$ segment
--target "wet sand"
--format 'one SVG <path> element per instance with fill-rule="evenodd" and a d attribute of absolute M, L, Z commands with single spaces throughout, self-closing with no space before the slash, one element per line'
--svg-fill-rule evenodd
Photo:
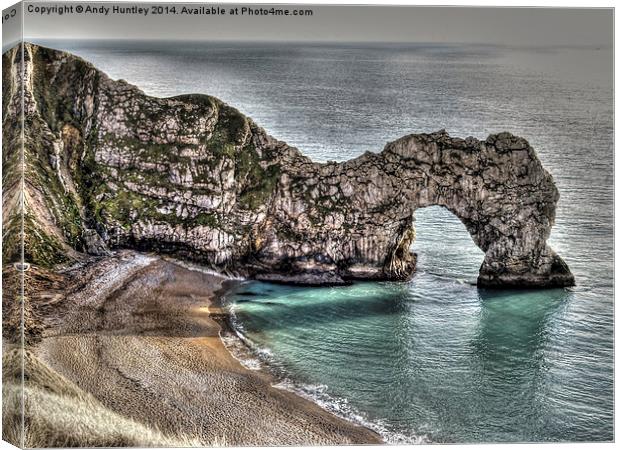
<path fill-rule="evenodd" d="M 262 445 L 374 444 L 383 442 L 377 434 L 332 415 L 315 404 L 290 392 L 272 387 L 273 378 L 264 372 L 247 370 L 226 350 L 219 336 L 220 324 L 214 318 L 223 313 L 214 300 L 225 278 L 187 269 L 177 264 L 154 257 L 126 252 L 83 269 L 84 286 L 76 286 L 52 318 L 37 349 L 38 356 L 53 369 L 71 380 L 113 411 L 157 428 L 166 434 L 191 436 L 211 444 L 232 446 Z"/>

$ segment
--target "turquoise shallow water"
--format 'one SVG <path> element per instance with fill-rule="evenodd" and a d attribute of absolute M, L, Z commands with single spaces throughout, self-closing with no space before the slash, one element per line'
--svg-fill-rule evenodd
<path fill-rule="evenodd" d="M 438 207 L 416 211 L 418 272 L 410 283 L 362 283 L 340 288 L 295 288 L 251 282 L 240 285 L 230 300 L 243 336 L 283 379 L 282 386 L 295 389 L 342 414 L 377 427 L 391 440 L 461 442 L 550 441 L 601 441 L 613 439 L 613 97 L 611 48 L 521 47 L 407 44 L 390 45 L 346 44 L 178 43 L 48 41 L 40 43 L 75 52 L 116 78 L 123 78 L 157 97 L 196 92 L 210 93 L 239 108 L 277 137 L 292 144 L 317 161 L 349 159 L 364 152 L 381 150 L 385 142 L 413 132 L 431 132 L 445 127 L 453 136 L 485 138 L 488 134 L 507 130 L 527 138 L 557 183 L 561 195 L 550 243 L 574 272 L 578 286 L 571 289 L 503 292 L 480 290 L 473 285 L 482 256 L 457 218 Z"/>
<path fill-rule="evenodd" d="M 419 243 L 420 269 L 410 283 L 358 283 L 348 287 L 308 288 L 249 282 L 239 285 L 231 299 L 240 333 L 254 345 L 257 357 L 288 381 L 284 385 L 300 391 L 342 414 L 372 425 L 393 442 L 471 442 L 592 441 L 612 439 L 612 349 L 609 304 L 600 300 L 600 294 L 578 288 L 531 291 L 491 291 L 474 287 L 475 271 L 468 271 L 462 279 L 456 275 L 458 260 L 421 253 L 425 243 Z M 438 217 L 451 218 L 441 210 L 429 212 L 417 222 L 436 221 Z M 452 249 L 460 247 L 454 235 L 443 244 Z M 469 238 L 464 228 L 456 234 L 465 242 Z"/>

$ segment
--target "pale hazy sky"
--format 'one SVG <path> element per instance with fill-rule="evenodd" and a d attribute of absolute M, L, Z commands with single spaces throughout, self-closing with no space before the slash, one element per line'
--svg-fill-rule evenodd
<path fill-rule="evenodd" d="M 60 2 L 26 2 L 24 39 L 81 38 L 221 40 L 343 41 L 438 42 L 452 42 L 498 44 L 524 46 L 559 45 L 582 45 L 611 46 L 613 38 L 613 9 L 497 8 L 473 8 L 340 6 L 288 5 L 289 8 L 313 9 L 312 17 L 218 16 L 158 15 L 88 15 L 84 14 L 43 15 L 27 11 L 29 3 L 39 7 L 64 4 Z M 149 4 L 80 2 L 73 5 L 113 6 L 144 5 Z M 243 5 L 221 4 L 226 10 Z M 184 4 L 175 3 L 178 11 Z M 287 5 L 273 5 L 284 9 Z M 193 8 L 200 5 L 188 4 Z"/>

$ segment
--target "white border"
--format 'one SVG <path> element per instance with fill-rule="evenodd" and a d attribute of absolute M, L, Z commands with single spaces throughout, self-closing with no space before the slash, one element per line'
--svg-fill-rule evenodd
<path fill-rule="evenodd" d="M 339 0 L 335 1 L 325 0 L 304 1 L 296 0 L 269 0 L 265 1 L 255 0 L 220 0 L 216 2 L 196 2 L 180 0 L 169 0 L 164 3 L 190 3 L 265 4 L 348 5 L 375 5 L 388 6 L 392 5 L 419 6 L 462 6 L 495 7 L 547 7 L 580 8 L 614 8 L 614 1 L 592 0 L 587 2 L 550 0 L 534 1 L 525 1 L 505 0 L 501 2 L 490 0 L 478 0 L 473 2 L 464 0 L 432 1 L 391 0 L 387 1 L 375 0 Z M 546 449 L 586 450 L 610 449 L 616 445 L 610 443 L 572 443 L 568 444 L 471 444 L 467 445 L 457 444 L 449 445 L 449 449 L 466 450 L 479 447 L 488 450 L 499 450 L 527 446 L 542 446 Z M 620 205 L 620 199 L 617 194 L 619 186 L 617 168 L 615 164 L 617 144 L 617 136 L 615 132 L 619 123 L 616 108 L 615 86 L 618 80 L 618 71 L 616 53 L 618 46 L 618 39 L 614 32 L 614 194 L 614 262 L 617 258 L 618 254 L 615 244 L 615 231 L 620 221 L 615 213 Z M 618 366 L 618 347 L 614 337 L 614 398 L 615 396 L 615 378 Z M 616 401 L 614 404 L 614 435 L 618 428 L 619 421 Z M 0 0 L 0 5 L 2 10 L 18 2 L 7 0 Z M 615 282 L 620 272 L 620 268 L 615 264 L 614 269 L 614 300 L 616 296 L 616 287 Z M 0 449 L 16 448 L 2 440 L 0 444 Z M 368 449 L 370 446 L 348 446 L 347 449 L 356 450 Z M 618 318 L 618 309 L 614 307 L 614 331 Z M 315 447 L 318 449 L 329 449 L 336 450 L 344 447 Z M 287 449 L 306 449 L 314 447 L 283 447 Z M 414 449 L 412 445 L 403 445 L 398 448 Z M 448 447 L 448 445 L 433 444 L 434 447 Z M 282 447 L 267 447 L 275 449 L 282 449 Z M 615 24 L 615 9 L 614 11 L 614 26 Z M 52 0 L 47 3 L 56 3 Z"/>

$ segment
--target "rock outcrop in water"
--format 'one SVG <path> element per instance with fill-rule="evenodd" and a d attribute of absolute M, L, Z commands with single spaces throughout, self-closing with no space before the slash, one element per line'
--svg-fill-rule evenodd
<path fill-rule="evenodd" d="M 225 272 L 235 272 L 266 280 L 312 284 L 337 284 L 356 279 L 407 280 L 415 271 L 415 257 L 409 249 L 415 238 L 413 219 L 416 209 L 434 205 L 443 206 L 459 217 L 485 256 L 477 283 L 482 286 L 511 287 L 571 286 L 575 281 L 565 262 L 546 244 L 554 220 L 558 191 L 527 141 L 503 132 L 484 140 L 451 138 L 445 131 L 406 136 L 386 145 L 381 153 L 368 153 L 345 163 L 315 163 L 290 146 L 275 139 L 235 109 L 208 95 L 187 95 L 164 99 L 149 97 L 127 82 L 112 80 L 85 61 L 70 54 L 27 44 L 24 48 L 24 201 L 25 261 L 46 267 L 81 259 L 84 254 L 104 255 L 112 248 L 130 248 L 169 253 L 195 260 Z M 17 259 L 21 168 L 19 150 L 23 142 L 19 132 L 21 51 L 17 48 L 5 53 L 3 75 L 5 259 Z"/>

